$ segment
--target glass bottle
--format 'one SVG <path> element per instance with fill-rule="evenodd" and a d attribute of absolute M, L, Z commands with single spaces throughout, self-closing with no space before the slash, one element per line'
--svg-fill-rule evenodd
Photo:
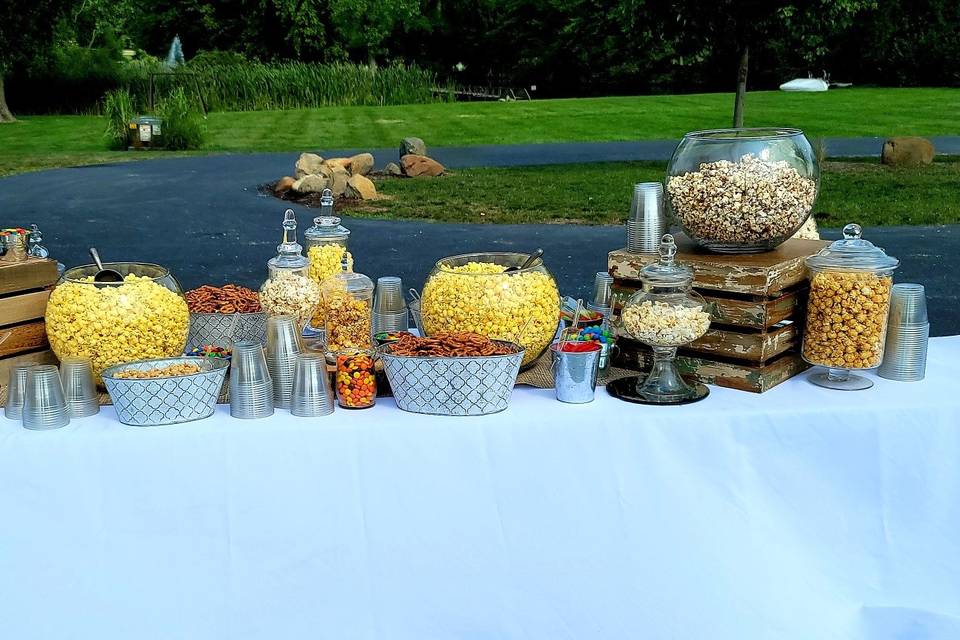
<path fill-rule="evenodd" d="M 338 353 L 336 359 L 336 392 L 339 406 L 350 409 L 362 409 L 374 406 L 377 392 L 374 352 L 370 350 L 349 350 Z"/>
<path fill-rule="evenodd" d="M 666 233 L 662 238 L 659 249 L 660 261 L 646 265 L 639 274 L 643 287 L 626 301 L 620 319 L 624 328 L 632 338 L 651 347 L 653 354 L 653 363 L 650 373 L 645 377 L 626 378 L 629 382 L 616 382 L 617 394 L 624 399 L 647 404 L 680 404 L 700 400 L 709 393 L 703 384 L 688 385 L 681 377 L 675 363 L 677 348 L 700 338 L 709 328 L 711 314 L 709 306 L 700 295 L 692 291 L 693 273 L 691 267 L 674 263 L 677 248 L 673 236 Z"/>
<path fill-rule="evenodd" d="M 301 331 L 310 320 L 320 301 L 320 287 L 308 277 L 309 262 L 302 254 L 302 247 L 297 241 L 295 213 L 291 209 L 287 209 L 284 214 L 283 226 L 284 232 L 282 243 L 277 247 L 278 254 L 268 261 L 268 278 L 260 288 L 260 301 L 262 309 L 268 316 L 285 315 L 294 316 Z"/>
<path fill-rule="evenodd" d="M 374 285 L 371 279 L 363 274 L 349 271 L 348 253 L 344 250 L 341 260 L 341 271 L 325 280 L 321 286 L 326 330 L 327 351 L 335 353 L 350 349 L 369 349 L 373 347 L 372 330 L 372 304 Z"/>
<path fill-rule="evenodd" d="M 321 196 L 320 215 L 313 219 L 314 225 L 305 231 L 305 240 L 306 254 L 309 261 L 309 277 L 318 284 L 322 284 L 325 279 L 341 271 L 341 261 L 344 251 L 347 251 L 348 270 L 353 271 L 353 256 L 347 249 L 351 231 L 340 224 L 342 220 L 334 213 L 334 198 L 330 189 L 324 189 Z M 319 305 L 311 322 L 312 328 L 322 329 L 324 325 L 323 306 Z"/>
<path fill-rule="evenodd" d="M 871 387 L 873 382 L 866 377 L 850 374 L 850 370 L 871 369 L 881 364 L 885 342 L 892 284 L 892 275 L 900 261 L 886 254 L 882 249 L 861 238 L 862 228 L 856 224 L 847 224 L 843 230 L 843 237 L 804 261 L 810 272 L 810 288 L 801 356 L 809 363 L 827 367 L 827 372 L 815 372 L 807 378 L 813 383 L 831 389 L 859 390 Z"/>

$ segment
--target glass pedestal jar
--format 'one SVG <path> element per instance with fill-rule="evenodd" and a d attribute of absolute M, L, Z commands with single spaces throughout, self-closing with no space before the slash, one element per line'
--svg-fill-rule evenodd
<path fill-rule="evenodd" d="M 659 262 L 650 264 L 641 270 L 642 289 L 631 296 L 624 305 L 620 318 L 623 327 L 632 338 L 649 346 L 653 352 L 653 364 L 649 374 L 616 380 L 608 384 L 608 389 L 612 395 L 624 400 L 644 404 L 667 405 L 695 402 L 707 396 L 709 391 L 704 384 L 688 384 L 680 375 L 675 363 L 677 348 L 694 341 L 704 335 L 709 327 L 711 315 L 707 304 L 701 296 L 691 290 L 693 274 L 689 267 L 675 264 L 676 245 L 672 235 L 666 233 L 661 240 Z"/>
<path fill-rule="evenodd" d="M 294 317 L 301 332 L 311 319 L 320 301 L 320 287 L 308 275 L 308 261 L 302 254 L 302 246 L 296 241 L 296 223 L 295 214 L 291 209 L 287 209 L 284 214 L 283 226 L 284 230 L 283 242 L 277 247 L 278 255 L 268 261 L 268 277 L 261 287 L 259 293 L 261 308 L 268 317 L 282 315 L 288 315 Z"/>
<path fill-rule="evenodd" d="M 353 271 L 353 255 L 347 250 L 351 231 L 340 224 L 342 219 L 334 215 L 334 201 L 331 190 L 325 189 L 321 195 L 320 215 L 313 219 L 314 225 L 306 230 L 304 236 L 305 251 L 309 264 L 308 275 L 319 286 L 328 278 L 341 272 L 341 262 L 345 252 L 349 271 Z M 313 329 L 320 330 L 324 328 L 324 311 L 321 304 L 316 310 L 310 324 Z"/>

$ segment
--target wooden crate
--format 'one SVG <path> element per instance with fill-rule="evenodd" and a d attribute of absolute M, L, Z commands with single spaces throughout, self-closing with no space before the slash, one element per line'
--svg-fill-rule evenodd
<path fill-rule="evenodd" d="M 47 259 L 28 259 L 27 261 L 15 263 L 0 263 L 0 384 L 5 386 L 10 368 L 18 364 L 48 364 L 56 361 L 49 349 L 45 328 L 44 317 L 47 300 L 58 277 L 56 261 Z"/>
<path fill-rule="evenodd" d="M 703 383 L 750 392 L 763 393 L 809 368 L 797 351 L 789 351 L 763 363 L 740 361 L 718 357 L 712 357 L 686 350 L 679 350 L 676 362 L 681 374 Z M 652 352 L 645 345 L 629 339 L 620 339 L 617 343 L 619 347 L 613 359 L 613 366 L 639 371 L 648 371 L 652 364 Z"/>
<path fill-rule="evenodd" d="M 705 253 L 695 248 L 686 237 L 679 235 L 677 261 L 688 265 L 694 270 L 694 289 L 713 305 L 714 315 L 710 328 L 706 334 L 681 350 L 678 359 L 682 371 L 706 383 L 762 393 L 808 367 L 798 355 L 803 329 L 807 291 L 807 278 L 804 260 L 829 244 L 822 241 L 790 240 L 773 251 L 761 254 L 727 255 Z M 614 276 L 614 301 L 617 308 L 621 307 L 626 298 L 640 287 L 639 270 L 659 257 L 652 254 L 634 254 L 619 250 L 609 253 L 608 271 Z M 635 369 L 650 366 L 650 350 L 624 336 L 617 342 L 621 347 L 620 366 Z"/>

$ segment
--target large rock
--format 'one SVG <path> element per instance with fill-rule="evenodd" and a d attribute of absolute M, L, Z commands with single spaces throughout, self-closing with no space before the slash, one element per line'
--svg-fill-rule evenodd
<path fill-rule="evenodd" d="M 331 190 L 334 197 L 343 196 L 347 188 L 347 183 L 350 177 L 349 173 L 344 167 L 337 165 L 328 165 L 330 172 L 330 177 L 328 186 Z"/>
<path fill-rule="evenodd" d="M 293 177 L 288 176 L 284 176 L 274 184 L 274 193 L 279 194 L 284 193 L 292 189 L 296 181 Z"/>
<path fill-rule="evenodd" d="M 340 157 L 338 158 L 327 159 L 324 163 L 330 166 L 337 166 L 342 168 L 350 172 L 351 166 L 351 158 Z"/>
<path fill-rule="evenodd" d="M 368 200 L 375 199 L 377 195 L 376 187 L 370 179 L 360 174 L 355 174 L 348 180 L 347 187 L 347 196 L 364 200 Z"/>
<path fill-rule="evenodd" d="M 935 151 L 933 144 L 927 139 L 920 137 L 903 136 L 888 139 L 884 144 L 881 159 L 881 163 L 893 166 L 918 166 L 929 165 L 933 163 Z"/>
<path fill-rule="evenodd" d="M 309 175 L 317 174 L 320 166 L 323 164 L 324 160 L 321 156 L 311 153 L 302 153 L 299 157 L 295 165 L 295 177 L 299 179 Z"/>
<path fill-rule="evenodd" d="M 366 176 L 373 170 L 375 161 L 374 156 L 369 153 L 363 153 L 352 156 L 349 160 L 350 164 L 349 169 L 352 174 Z"/>
<path fill-rule="evenodd" d="M 308 175 L 299 180 L 293 187 L 297 192 L 305 194 L 312 193 L 320 193 L 329 186 L 329 182 L 323 175 Z"/>
<path fill-rule="evenodd" d="M 444 166 L 432 159 L 422 155 L 408 154 L 401 157 L 401 166 L 405 175 L 412 177 L 428 176 L 433 177 L 441 175 L 444 171 Z"/>
<path fill-rule="evenodd" d="M 403 172 L 400 166 L 396 163 L 390 162 L 385 166 L 384 170 L 388 175 L 395 176 L 404 176 Z"/>
<path fill-rule="evenodd" d="M 401 141 L 399 149 L 399 155 L 402 160 L 403 156 L 412 154 L 415 155 L 426 156 L 427 150 L 424 142 L 422 139 L 415 137 L 407 137 Z"/>

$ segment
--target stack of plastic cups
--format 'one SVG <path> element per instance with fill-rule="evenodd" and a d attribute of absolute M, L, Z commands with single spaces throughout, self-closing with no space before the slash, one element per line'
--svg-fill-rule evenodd
<path fill-rule="evenodd" d="M 96 415 L 100 409 L 98 396 L 94 380 L 91 361 L 82 357 L 66 357 L 61 361 L 60 374 L 67 405 L 71 418 L 81 418 Z"/>
<path fill-rule="evenodd" d="M 229 389 L 230 393 L 230 408 L 231 416 L 244 419 L 253 419 L 262 418 L 272 415 L 274 411 L 273 385 L 264 354 L 263 346 L 259 342 L 241 341 L 234 343 L 232 352 Z"/>
<path fill-rule="evenodd" d="M 292 396 L 295 362 L 297 357 L 303 350 L 298 329 L 293 316 L 279 315 L 268 318 L 267 325 L 267 337 L 266 358 L 268 370 L 273 384 L 273 393 L 274 407 L 289 409 Z"/>
<path fill-rule="evenodd" d="M 12 420 L 21 420 L 23 411 L 25 389 L 28 369 L 33 365 L 21 365 L 12 368 L 9 373 L 9 377 L 7 389 L 8 392 L 4 412 L 5 417 Z"/>
<path fill-rule="evenodd" d="M 334 411 L 334 394 L 331 386 L 325 358 L 318 354 L 301 354 L 296 359 L 290 410 L 292 415 L 300 417 L 318 417 L 328 415 Z"/>
<path fill-rule="evenodd" d="M 626 222 L 627 250 L 632 253 L 657 253 L 662 236 L 669 231 L 669 226 L 663 206 L 663 185 L 659 182 L 648 182 L 635 184 L 630 213 Z"/>
<path fill-rule="evenodd" d="M 378 278 L 373 302 L 372 323 L 373 333 L 390 332 L 401 332 L 409 330 L 409 318 L 407 305 L 402 293 L 402 283 L 401 278 L 392 276 Z"/>
<path fill-rule="evenodd" d="M 70 417 L 58 369 L 52 365 L 41 365 L 28 368 L 24 394 L 24 402 L 22 414 L 23 426 L 28 429 L 35 430 L 47 430 L 59 428 L 68 425 L 70 421 Z"/>
<path fill-rule="evenodd" d="M 604 322 L 609 320 L 613 312 L 612 297 L 612 292 L 613 278 L 608 272 L 597 272 L 595 278 L 592 300 L 586 303 L 586 307 L 591 310 L 601 313 L 604 318 Z"/>
<path fill-rule="evenodd" d="M 896 381 L 919 381 L 924 378 L 929 334 L 929 326 L 924 285 L 909 283 L 903 283 L 892 286 L 890 309 L 883 360 L 877 372 L 880 377 Z"/>

